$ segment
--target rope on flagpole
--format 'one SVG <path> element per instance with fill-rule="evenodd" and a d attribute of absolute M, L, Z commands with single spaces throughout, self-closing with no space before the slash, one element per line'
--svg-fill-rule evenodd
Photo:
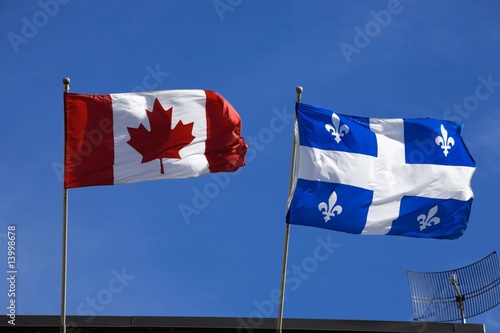
<path fill-rule="evenodd" d="M 287 222 L 285 228 L 284 250 L 282 266 L 282 273 L 281 278 L 280 293 L 278 314 L 277 333 L 282 333 L 283 325 L 283 314 L 285 294 L 286 274 L 287 263 L 288 255 L 288 249 L 290 230 L 290 226 Z M 287 210 L 288 210 L 293 192 L 296 160 L 297 145 L 298 129 L 296 121 L 296 117 L 294 114 L 294 130 L 292 146 L 292 151 L 290 173 L 289 186 L 289 190 L 287 204 Z M 296 86 L 296 103 L 300 102 L 303 89 L 301 86 Z"/>
<path fill-rule="evenodd" d="M 66 293 L 67 271 L 67 239 L 68 209 L 68 191 L 64 185 L 64 179 L 63 181 L 63 224 L 62 229 L 63 235 L 62 248 L 62 276 L 61 303 L 61 310 L 60 333 L 66 333 Z M 62 81 L 64 85 L 64 94 L 69 92 L 70 77 L 64 77 Z M 63 165 L 65 165 L 65 149 L 64 147 Z M 63 180 L 64 178 L 64 166 L 63 168 Z M 65 142 L 63 142 L 64 146 L 65 148 Z"/>

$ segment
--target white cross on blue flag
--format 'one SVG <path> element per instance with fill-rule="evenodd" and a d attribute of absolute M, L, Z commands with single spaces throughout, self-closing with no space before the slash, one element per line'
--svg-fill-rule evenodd
<path fill-rule="evenodd" d="M 370 235 L 381 234 L 427 238 L 456 239 L 464 233 L 469 217 L 473 196 L 470 184 L 476 165 L 461 137 L 462 125 L 454 122 L 432 119 L 364 118 L 339 114 L 327 109 L 297 102 L 296 111 L 298 130 L 297 165 L 286 217 L 286 223 L 325 228 L 349 233 Z"/>

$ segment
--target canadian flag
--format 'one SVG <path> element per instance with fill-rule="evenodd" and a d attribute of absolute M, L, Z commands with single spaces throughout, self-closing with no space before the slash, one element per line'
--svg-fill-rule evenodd
<path fill-rule="evenodd" d="M 172 90 L 160 91 L 98 95 L 65 93 L 64 98 L 65 120 L 65 162 L 64 183 L 65 189 L 86 186 L 119 184 L 161 179 L 196 177 L 206 173 L 223 172 L 232 172 L 245 165 L 245 157 L 247 145 L 241 135 L 241 118 L 230 103 L 217 93 L 203 90 Z"/>

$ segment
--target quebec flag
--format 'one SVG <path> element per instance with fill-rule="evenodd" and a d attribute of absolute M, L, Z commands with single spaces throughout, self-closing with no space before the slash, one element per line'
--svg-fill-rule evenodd
<path fill-rule="evenodd" d="M 425 238 L 456 239 L 464 233 L 470 213 L 473 195 L 470 184 L 475 168 L 475 163 L 461 138 L 462 125 L 454 122 L 427 118 L 421 119 L 365 118 L 339 114 L 327 109 L 297 102 L 296 111 L 298 135 L 296 170 L 286 217 L 287 223 L 324 228 L 350 233 L 367 235 L 382 234 Z"/>

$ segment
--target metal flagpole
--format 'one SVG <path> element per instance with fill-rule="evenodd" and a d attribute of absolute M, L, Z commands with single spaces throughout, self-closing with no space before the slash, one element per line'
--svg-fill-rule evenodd
<path fill-rule="evenodd" d="M 284 250 L 282 269 L 281 283 L 280 288 L 280 294 L 278 314 L 278 319 L 277 332 L 280 333 L 282 332 L 283 324 L 283 313 L 285 293 L 286 273 L 288 253 L 288 249 L 290 229 L 290 225 L 286 223 L 285 231 Z M 297 144 L 298 130 L 296 121 L 296 117 L 294 114 L 294 131 L 292 147 L 291 165 L 290 169 L 289 190 L 288 198 L 287 203 L 287 208 L 289 207 L 291 199 L 293 193 L 294 181 L 296 158 Z M 299 104 L 303 90 L 302 86 L 296 86 L 296 102 Z"/>
<path fill-rule="evenodd" d="M 68 191 L 64 185 L 64 166 L 63 168 L 63 224 L 62 229 L 63 233 L 62 252 L 62 280 L 61 303 L 61 310 L 60 333 L 66 333 L 66 291 L 67 269 L 67 239 L 68 205 Z M 62 81 L 64 85 L 64 91 L 65 93 L 69 92 L 69 86 L 70 80 L 67 76 Z M 64 147 L 63 165 L 65 165 L 65 157 L 66 153 Z M 65 148 L 65 141 L 64 146 Z"/>
<path fill-rule="evenodd" d="M 457 274 L 451 274 L 450 279 L 450 281 L 457 295 L 456 297 L 457 307 L 459 308 L 461 316 L 461 320 L 462 324 L 466 324 L 466 319 L 464 311 L 464 304 L 465 296 L 462 295 L 459 289 L 458 284 Z"/>

